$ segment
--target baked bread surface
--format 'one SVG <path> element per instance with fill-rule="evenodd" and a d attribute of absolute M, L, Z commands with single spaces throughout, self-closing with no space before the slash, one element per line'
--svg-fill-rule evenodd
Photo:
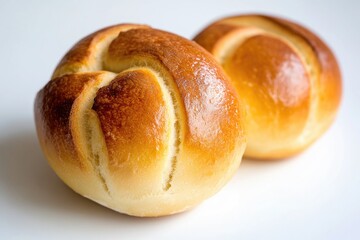
<path fill-rule="evenodd" d="M 211 55 L 196 44 L 179 36 L 142 25 L 124 24 L 105 28 L 86 37 L 77 43 L 64 57 L 55 70 L 52 78 L 44 88 L 37 94 L 35 102 L 35 119 L 38 136 L 43 150 L 51 166 L 59 177 L 76 192 L 103 205 L 120 212 L 137 216 L 156 216 L 167 215 L 183 211 L 194 206 L 215 193 L 229 180 L 239 166 L 246 145 L 242 121 L 244 117 L 235 89 L 231 85 L 222 69 Z"/>
<path fill-rule="evenodd" d="M 293 22 L 275 17 L 260 15 L 240 15 L 219 20 L 208 26 L 194 38 L 196 42 L 212 53 L 228 75 L 236 89 L 246 109 L 247 115 L 245 126 L 248 141 L 245 156 L 250 158 L 267 159 L 277 159 L 292 156 L 304 150 L 323 134 L 333 122 L 340 103 L 342 88 L 341 77 L 338 65 L 333 54 L 327 45 L 317 36 L 307 29 Z"/>

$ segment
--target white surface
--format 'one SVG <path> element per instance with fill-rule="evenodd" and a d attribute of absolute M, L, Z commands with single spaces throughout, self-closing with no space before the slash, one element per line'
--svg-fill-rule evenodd
<path fill-rule="evenodd" d="M 229 239 L 360 239 L 360 158 L 358 152 L 360 145 L 360 90 L 359 71 L 360 21 L 359 17 L 360 1 L 274 1 L 236 1 L 232 0 L 202 1 L 100 1 L 80 1 L 74 2 L 43 1 L 2 1 L 0 9 L 0 64 L 1 68 L 0 121 L 0 239 L 150 239 L 218 239 L 222 237 Z M 35 94 L 47 81 L 54 67 L 66 51 L 83 36 L 105 26 L 122 22 L 145 23 L 155 27 L 174 32 L 190 38 L 205 25 L 222 16 L 247 12 L 260 12 L 279 15 L 293 19 L 309 27 L 319 34 L 334 50 L 341 65 L 344 79 L 344 95 L 340 112 L 336 123 L 321 139 L 302 155 L 286 161 L 268 163 L 244 160 L 237 174 L 222 191 L 193 210 L 179 215 L 154 219 L 143 219 L 124 216 L 100 206 L 75 194 L 58 179 L 47 164 L 39 148 L 35 134 L 33 119 L 33 102 Z"/>

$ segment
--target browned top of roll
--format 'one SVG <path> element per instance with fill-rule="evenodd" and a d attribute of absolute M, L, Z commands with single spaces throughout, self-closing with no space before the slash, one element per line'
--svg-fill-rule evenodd
<path fill-rule="evenodd" d="M 64 135 L 55 136 L 47 134 L 62 128 L 66 129 L 66 135 L 74 145 L 74 158 L 79 158 L 79 162 L 86 162 L 95 169 L 110 196 L 118 195 L 120 199 L 144 199 L 169 193 L 173 197 L 178 196 L 174 206 L 180 202 L 188 207 L 206 196 L 215 192 L 228 180 L 239 164 L 245 145 L 245 139 L 242 126 L 242 113 L 235 89 L 230 84 L 221 68 L 210 54 L 195 43 L 173 34 L 141 25 L 117 25 L 97 32 L 88 36 L 75 45 L 63 58 L 54 72 L 53 78 L 37 96 L 36 103 L 36 121 L 39 127 L 44 124 L 47 130 L 39 133 L 42 144 L 61 152 L 66 149 L 52 146 L 54 138 L 65 139 Z M 51 119 L 57 118 L 56 112 L 52 110 L 45 113 L 45 109 L 54 108 L 45 100 L 50 93 L 46 89 L 51 88 L 56 82 L 65 88 L 75 83 L 77 89 L 66 104 L 70 111 L 64 112 L 63 125 L 50 124 Z M 51 160 L 53 166 L 61 165 L 64 169 L 69 158 Z M 62 100 L 65 96 L 62 91 L 51 91 L 52 98 Z M 56 108 L 62 108 L 61 100 Z M 164 213 L 170 209 L 163 209 Z"/>
<path fill-rule="evenodd" d="M 217 21 L 207 27 L 193 39 L 214 55 L 217 60 L 221 63 L 236 87 L 238 92 L 251 108 L 249 113 L 251 119 L 247 123 L 249 131 L 249 140 L 247 155 L 252 156 L 252 147 L 266 151 L 272 152 L 269 158 L 274 158 L 288 156 L 311 143 L 324 131 L 330 126 L 336 114 L 340 101 L 342 89 L 341 78 L 339 68 L 335 58 L 328 46 L 316 35 L 302 26 L 284 19 L 261 15 L 243 15 L 224 18 Z M 271 144 L 275 149 L 267 149 Z"/>

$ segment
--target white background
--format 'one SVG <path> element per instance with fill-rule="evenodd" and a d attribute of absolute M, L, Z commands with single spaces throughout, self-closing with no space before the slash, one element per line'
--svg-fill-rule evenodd
<path fill-rule="evenodd" d="M 328 0 L 294 1 L 253 1 L 220 0 L 212 1 L 98 1 L 1 1 L 0 8 L 0 156 L 0 239 L 157 239 L 360 239 L 360 79 L 360 50 L 360 1 L 332 1 Z M 41 152 L 35 134 L 33 116 L 33 105 L 35 94 L 48 80 L 56 64 L 67 50 L 82 37 L 104 26 L 126 22 L 147 24 L 191 38 L 204 26 L 219 17 L 248 12 L 268 13 L 290 18 L 307 26 L 319 34 L 335 52 L 341 65 L 344 81 L 343 100 L 337 120 L 330 130 L 306 152 L 295 158 L 278 162 L 263 162 L 244 160 L 237 174 L 223 190 L 191 211 L 170 217 L 143 219 L 130 217 L 111 211 L 77 195 L 62 183 L 51 170 Z"/>

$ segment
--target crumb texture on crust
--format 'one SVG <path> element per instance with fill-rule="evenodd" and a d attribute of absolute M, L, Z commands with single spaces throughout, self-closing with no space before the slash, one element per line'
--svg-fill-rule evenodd
<path fill-rule="evenodd" d="M 283 19 L 260 15 L 242 15 L 222 19 L 211 24 L 198 34 L 193 40 L 209 51 L 223 67 L 225 71 L 229 76 L 247 110 L 247 118 L 245 122 L 248 138 L 247 148 L 244 155 L 251 158 L 274 159 L 289 157 L 302 151 L 318 138 L 322 133 L 328 129 L 335 117 L 340 102 L 342 87 L 340 72 L 335 57 L 323 41 L 312 32 L 297 24 Z"/>
<path fill-rule="evenodd" d="M 131 215 L 140 216 L 160 216 L 180 212 L 192 207 L 217 192 L 232 176 L 240 163 L 246 145 L 242 123 L 242 110 L 235 91 L 227 79 L 223 71 L 210 54 L 194 43 L 178 36 L 142 25 L 123 24 L 106 28 L 92 34 L 78 42 L 64 57 L 55 70 L 51 81 L 38 93 L 35 103 L 35 116 L 38 135 L 44 152 L 51 166 L 62 180 L 78 193 L 114 210 Z"/>

